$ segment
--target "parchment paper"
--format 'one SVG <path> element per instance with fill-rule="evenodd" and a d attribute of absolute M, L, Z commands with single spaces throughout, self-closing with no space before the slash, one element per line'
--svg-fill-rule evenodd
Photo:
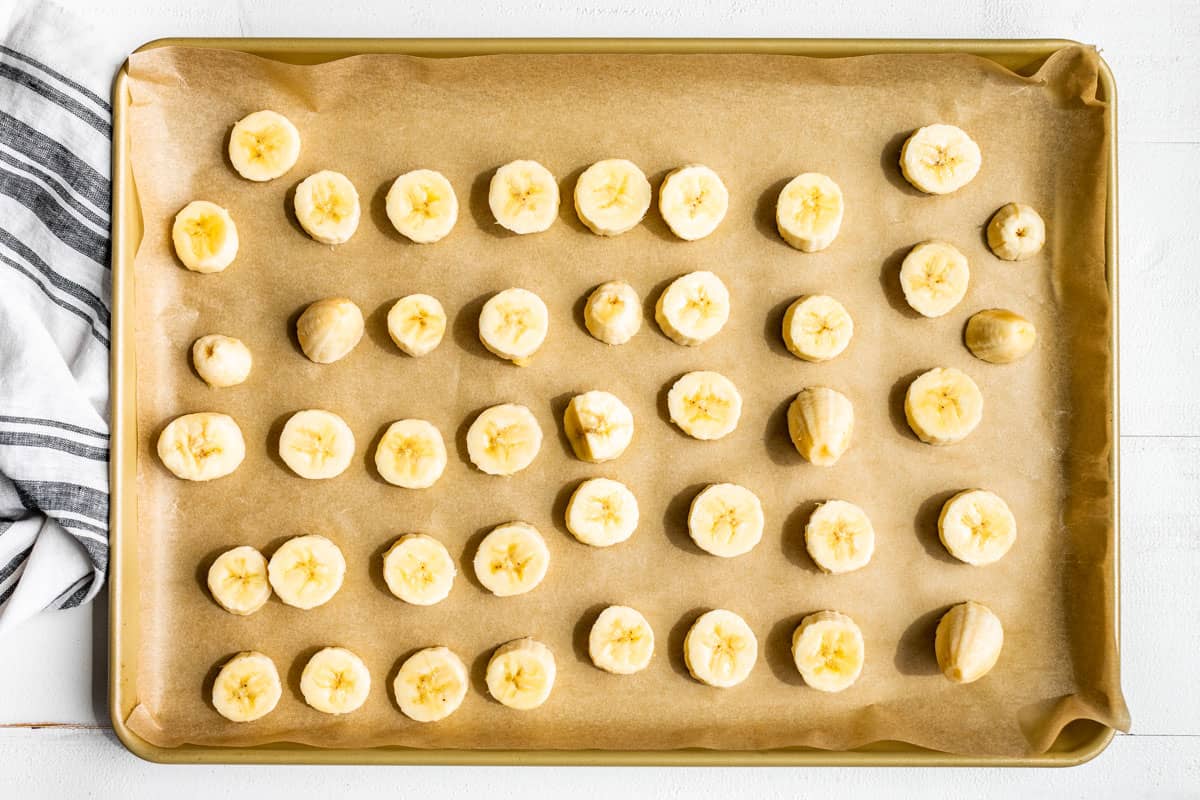
<path fill-rule="evenodd" d="M 1084 47 L 1058 52 L 1031 78 L 970 56 L 884 56 L 829 60 L 781 56 L 501 56 L 442 60 L 368 55 L 316 66 L 289 66 L 234 52 L 165 48 L 131 56 L 132 160 L 147 231 L 136 261 L 142 650 L 132 730 L 155 744 L 299 742 L 334 747 L 377 745 L 488 748 L 847 748 L 887 738 L 957 753 L 1017 755 L 1045 751 L 1065 724 L 1081 716 L 1126 728 L 1114 635 L 1109 420 L 1110 320 L 1103 255 L 1108 108 L 1096 99 L 1097 55 Z M 673 238 L 654 208 L 637 229 L 611 240 L 587 232 L 569 201 L 577 175 L 591 162 L 630 157 L 658 184 L 672 167 L 704 162 L 724 177 L 731 195 L 728 217 L 713 236 L 692 244 Z M 336 540 L 350 563 L 345 586 L 328 605 L 305 613 L 274 600 L 248 619 L 227 615 L 208 598 L 203 576 L 223 549 L 249 543 L 269 554 L 286 538 L 315 531 Z M 206 485 L 175 480 L 154 457 L 154 441 L 170 418 L 203 409 L 228 412 L 242 425 L 249 451 L 237 473 Z M 915 375 L 934 366 L 960 367 L 976 379 L 986 400 L 982 425 L 963 443 L 940 449 L 919 443 L 904 424 L 902 393 Z M 824 608 L 850 613 L 866 634 L 866 668 L 854 688 L 832 696 L 804 687 L 789 657 L 790 633 L 803 615 Z M 1000 563 L 980 569 L 953 561 L 937 541 L 936 515 L 947 496 L 981 486 L 1005 496 L 1020 523 L 1017 545 Z M 898 147 L 914 127 L 938 121 L 962 125 L 982 146 L 983 170 L 966 189 L 942 198 L 916 193 L 897 172 Z M 768 525 L 760 546 L 730 561 L 699 552 L 686 534 L 686 507 L 700 487 L 719 480 L 742 483 L 761 497 Z M 693 619 L 715 606 L 743 614 L 760 639 L 760 661 L 742 686 L 720 691 L 688 678 L 680 644 Z M 496 599 L 475 583 L 469 563 L 483 532 L 508 519 L 525 519 L 544 532 L 553 558 L 546 582 L 524 597 Z M 411 722 L 396 709 L 389 684 L 405 656 L 429 644 L 453 647 L 471 667 L 472 690 L 458 713 L 434 725 Z M 1006 644 L 994 672 L 971 686 L 954 686 L 937 672 L 931 640 L 938 616 L 965 598 L 986 602 L 1005 623 Z M 559 221 L 544 235 L 512 236 L 493 224 L 485 188 L 495 167 L 515 158 L 536 158 L 559 177 L 564 201 Z M 732 291 L 733 313 L 723 333 L 697 349 L 673 345 L 653 324 L 652 304 L 670 279 L 697 268 L 716 271 Z M 467 460 L 463 435 L 478 410 L 507 400 L 530 406 L 547 436 L 535 465 L 511 479 L 482 475 Z M 790 177 L 812 169 L 835 177 L 848 205 L 840 236 L 826 252 L 805 255 L 783 244 L 773 227 L 776 194 Z M 290 473 L 275 454 L 281 424 L 293 411 L 316 406 L 342 414 L 359 440 L 353 466 L 336 480 L 309 482 Z M 459 225 L 438 245 L 412 246 L 389 228 L 382 198 L 395 175 L 424 166 L 445 172 L 461 198 Z M 802 386 L 834 386 L 853 399 L 857 420 L 852 448 L 831 470 L 804 464 L 786 437 L 785 407 Z M 945 318 L 920 319 L 905 306 L 896 278 L 900 259 L 915 242 L 945 237 L 968 255 L 972 276 L 966 299 Z M 381 554 L 398 535 L 417 530 L 441 538 L 461 564 L 451 597 L 431 608 L 408 606 L 388 594 L 380 576 Z M 821 575 L 804 552 L 802 527 L 817 502 L 831 497 L 862 504 L 877 528 L 877 553 L 867 568 L 846 576 Z M 488 295 L 514 285 L 537 291 L 552 309 L 549 339 L 527 369 L 487 354 L 476 339 L 477 314 Z M 666 421 L 665 391 L 683 371 L 715 368 L 738 384 L 746 404 L 737 432 L 718 442 L 691 441 Z M 261 185 L 238 178 L 223 156 L 232 122 L 261 107 L 284 112 L 303 134 L 301 159 L 287 177 Z M 560 666 L 552 698 L 536 712 L 515 712 L 489 699 L 481 675 L 494 646 L 528 634 L 549 644 Z M 599 467 L 574 460 L 560 427 L 568 397 L 587 389 L 612 390 L 634 410 L 637 432 L 629 452 Z M 390 420 L 425 417 L 442 429 L 452 458 L 433 489 L 413 492 L 384 484 L 372 467 L 376 441 Z M 642 524 L 629 542 L 606 550 L 577 544 L 563 527 L 569 493 L 591 475 L 626 481 L 640 500 Z M 228 724 L 207 702 L 217 666 L 249 647 L 273 656 L 287 685 L 276 712 L 253 724 Z M 294 185 L 320 168 L 345 172 L 362 194 L 363 220 L 352 241 L 335 249 L 301 233 L 290 211 Z M 844 301 L 857 325 L 852 345 L 834 361 L 813 366 L 789 356 L 779 338 L 782 312 L 797 295 L 827 291 Z M 241 252 L 223 275 L 191 274 L 172 257 L 168 232 L 175 211 L 195 198 L 227 206 L 240 229 Z M 297 686 L 306 658 L 323 645 L 344 645 L 364 657 L 374 681 L 363 709 L 338 719 L 306 707 Z M 613 602 L 642 609 L 658 635 L 654 663 L 637 676 L 611 676 L 589 665 L 585 639 L 597 612 Z M 291 332 L 305 304 L 332 294 L 352 297 L 368 315 L 367 334 L 352 355 L 330 366 L 307 362 Z M 1002 367 L 975 360 L 960 341 L 969 315 L 999 305 L 1034 320 L 1041 340 L 1026 360 Z M 630 344 L 612 349 L 590 338 L 582 327 L 582 300 L 597 283 L 626 278 L 646 301 L 646 325 Z M 417 290 L 440 297 L 452 320 L 445 341 L 430 357 L 409 359 L 388 340 L 384 316 L 395 298 Z M 1046 217 L 1050 238 L 1039 258 L 1006 263 L 989 254 L 982 231 L 994 210 L 1012 199 L 1032 204 Z M 250 380 L 237 388 L 209 390 L 189 368 L 190 343 L 207 332 L 244 338 L 256 359 Z"/>

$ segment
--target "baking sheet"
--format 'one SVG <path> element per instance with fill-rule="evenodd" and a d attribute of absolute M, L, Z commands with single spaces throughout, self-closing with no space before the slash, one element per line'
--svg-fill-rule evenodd
<path fill-rule="evenodd" d="M 131 57 L 131 151 L 148 233 L 137 258 L 141 557 L 144 573 L 138 699 L 129 727 L 154 744 L 292 741 L 338 746 L 621 748 L 820 746 L 839 749 L 887 738 L 972 755 L 1043 752 L 1065 722 L 1081 716 L 1124 727 L 1112 628 L 1107 416 L 1109 313 L 1104 276 L 1105 112 L 1094 100 L 1097 60 L 1089 49 L 1064 50 L 1030 80 L 969 56 L 880 56 L 826 61 L 759 56 L 506 56 L 440 61 L 369 55 L 319 67 L 292 67 L 239 54 L 169 48 Z M 587 234 L 568 207 L 552 231 L 532 238 L 501 235 L 486 212 L 486 183 L 494 167 L 515 157 L 537 157 L 562 179 L 564 198 L 588 163 L 612 155 L 633 158 L 658 183 L 669 168 L 696 160 L 718 169 L 732 190 L 730 215 L 716 235 L 696 244 L 674 240 L 653 210 L 644 225 L 613 241 Z M 554 557 L 548 582 L 524 598 L 490 598 L 463 572 L 449 601 L 427 610 L 405 606 L 382 590 L 377 557 L 398 533 L 419 529 L 440 537 L 466 565 L 483 530 L 520 516 L 545 532 Z M 328 607 L 305 613 L 274 603 L 248 620 L 225 616 L 202 590 L 207 561 L 225 547 L 248 542 L 268 551 L 286 537 L 318 529 L 339 541 L 351 562 L 348 584 Z M 698 267 L 717 270 L 734 293 L 734 315 L 724 333 L 700 349 L 677 348 L 648 325 L 632 344 L 609 350 L 585 335 L 578 308 L 592 285 L 619 276 L 631 281 L 650 305 L 670 277 Z M 169 417 L 205 408 L 233 413 L 246 431 L 250 454 L 237 474 L 210 485 L 182 485 L 152 459 L 153 440 Z M 983 426 L 961 446 L 936 450 L 917 443 L 905 429 L 899 400 L 912 373 L 937 364 L 963 367 L 978 380 L 988 402 Z M 867 635 L 868 667 L 853 691 L 830 698 L 801 686 L 786 651 L 791 629 L 802 614 L 828 606 L 852 614 Z M 981 570 L 948 562 L 932 528 L 941 500 L 961 487 L 985 485 L 1009 499 L 1022 526 L 1018 545 L 1001 564 Z M 433 727 L 411 723 L 394 709 L 386 684 L 407 652 L 435 642 L 456 648 L 474 667 L 475 689 L 457 715 Z M 743 686 L 722 692 L 689 681 L 678 654 L 683 634 L 698 612 L 718 605 L 741 612 L 758 632 L 764 658 Z M 738 480 L 763 497 L 769 531 L 756 551 L 731 563 L 695 551 L 682 524 L 688 501 L 701 484 Z M 982 144 L 986 166 L 970 187 L 945 199 L 917 196 L 894 169 L 900 142 L 912 128 L 937 119 L 963 125 Z M 984 682 L 956 688 L 936 674 L 930 641 L 938 612 L 967 596 L 989 603 L 1007 624 L 1001 665 Z M 472 411 L 507 399 L 530 404 L 549 436 L 535 468 L 505 481 L 473 472 L 460 445 Z M 361 442 L 355 468 L 335 481 L 315 484 L 292 476 L 270 453 L 284 417 L 312 405 L 345 415 Z M 975 267 L 967 301 L 943 320 L 912 319 L 900 300 L 894 272 L 908 245 L 934 235 L 955 241 Z M 833 174 L 847 195 L 847 219 L 836 245 L 815 256 L 792 251 L 773 234 L 773 199 L 788 177 L 812 168 Z M 390 419 L 426 416 L 457 442 L 458 455 L 435 490 L 416 494 L 381 483 L 369 468 L 374 441 Z M 442 169 L 458 189 L 464 213 L 453 235 L 434 247 L 407 245 L 388 228 L 381 201 L 392 176 L 420 165 Z M 474 338 L 475 314 L 488 294 L 513 284 L 536 289 L 552 307 L 552 336 L 533 366 L 523 371 L 485 354 Z M 716 444 L 688 441 L 660 417 L 664 389 L 684 370 L 717 368 L 736 380 L 748 402 L 738 433 Z M 797 389 L 818 382 L 849 393 L 859 414 L 855 445 L 833 471 L 802 464 L 785 437 L 784 408 Z M 852 576 L 820 576 L 803 553 L 801 525 L 818 499 L 847 498 L 867 507 L 881 538 L 874 562 Z M 628 482 L 642 501 L 643 526 L 628 544 L 604 552 L 578 545 L 561 529 L 561 509 L 578 480 L 602 473 Z M 279 109 L 299 125 L 306 145 L 294 173 L 268 186 L 247 185 L 222 162 L 229 124 L 260 106 Z M 588 388 L 607 388 L 627 400 L 640 424 L 634 446 L 619 462 L 596 468 L 574 461 L 557 425 L 568 396 Z M 519 715 L 488 700 L 479 678 L 492 646 L 524 633 L 539 636 L 559 654 L 559 685 L 543 709 Z M 272 654 L 290 684 L 277 712 L 250 727 L 225 723 L 204 702 L 215 665 L 246 646 Z M 321 167 L 345 171 L 364 196 L 364 223 L 351 243 L 332 250 L 306 239 L 285 211 L 291 186 Z M 221 276 L 195 276 L 176 265 L 167 245 L 171 215 L 194 197 L 213 199 L 232 209 L 244 242 L 237 264 Z M 856 339 L 844 356 L 824 366 L 795 362 L 776 338 L 782 311 L 794 296 L 814 290 L 838 295 L 856 316 Z M 582 642 L 596 610 L 612 601 L 641 607 L 660 635 L 656 663 L 638 677 L 607 676 L 588 665 Z M 326 718 L 301 703 L 295 685 L 307 654 L 333 642 L 363 654 L 377 681 L 366 707 L 345 719 Z M 288 337 L 289 322 L 309 300 L 347 293 L 369 314 L 368 335 L 352 356 L 332 366 L 309 365 Z M 992 304 L 1013 307 L 1038 323 L 1043 345 L 1015 368 L 975 362 L 959 343 L 966 316 Z M 391 300 L 413 290 L 439 295 L 452 317 L 452 333 L 434 355 L 414 362 L 393 350 L 382 323 Z M 1052 238 L 1040 259 L 1012 266 L 987 255 L 981 232 L 991 211 L 1012 198 L 1034 203 L 1047 218 Z M 257 356 L 252 381 L 233 390 L 208 390 L 190 373 L 185 354 L 195 336 L 216 330 L 245 338 Z"/>

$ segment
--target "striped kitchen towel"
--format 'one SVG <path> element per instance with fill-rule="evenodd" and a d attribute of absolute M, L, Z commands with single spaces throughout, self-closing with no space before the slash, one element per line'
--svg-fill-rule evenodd
<path fill-rule="evenodd" d="M 109 238 L 111 109 L 107 97 L 112 74 L 104 54 L 59 6 L 44 2 L 17 2 L 6 19 L 0 2 L 0 634 L 46 608 L 70 608 L 90 600 L 101 589 L 108 561 L 108 505 L 110 290 Z"/>

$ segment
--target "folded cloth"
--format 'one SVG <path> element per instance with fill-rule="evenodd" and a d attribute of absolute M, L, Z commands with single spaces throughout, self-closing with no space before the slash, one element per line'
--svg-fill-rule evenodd
<path fill-rule="evenodd" d="M 0 634 L 45 608 L 72 608 L 90 600 L 102 587 L 108 560 L 108 415 L 111 275 L 109 249 L 111 107 L 107 99 L 112 72 L 108 57 L 63 9 L 46 2 L 19 0 L 6 18 L 0 9 Z"/>

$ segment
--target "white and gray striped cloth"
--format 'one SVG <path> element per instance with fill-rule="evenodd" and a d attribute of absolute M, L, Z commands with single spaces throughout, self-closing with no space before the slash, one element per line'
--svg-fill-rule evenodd
<path fill-rule="evenodd" d="M 6 19 L 0 2 L 0 634 L 46 608 L 70 608 L 90 600 L 101 589 L 108 562 L 108 506 L 110 291 L 109 235 L 111 106 L 107 98 L 112 72 L 106 58 L 60 7 L 48 3 L 19 1 Z"/>

